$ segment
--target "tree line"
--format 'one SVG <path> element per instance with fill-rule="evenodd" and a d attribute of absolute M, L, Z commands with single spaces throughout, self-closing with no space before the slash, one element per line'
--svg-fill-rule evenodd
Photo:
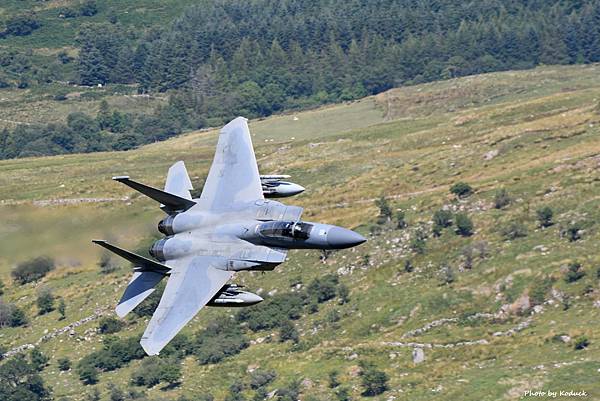
<path fill-rule="evenodd" d="M 141 32 L 125 27 L 112 17 L 106 22 L 85 24 L 78 36 L 79 57 L 74 61 L 77 79 L 82 85 L 136 84 L 139 92 L 168 92 L 179 100 L 177 106 L 187 117 L 177 123 L 180 129 L 219 125 L 238 115 L 250 117 L 266 116 L 283 110 L 310 107 L 326 103 L 352 100 L 398 86 L 501 70 L 530 68 L 542 64 L 568 64 L 600 62 L 600 0 L 553 1 L 545 0 L 488 0 L 459 2 L 448 0 L 428 1 L 392 0 L 368 1 L 322 0 L 308 2 L 304 0 L 254 0 L 228 0 L 221 2 L 204 1 L 186 9 L 180 17 L 162 29 L 150 29 Z M 134 147 L 150 140 L 141 127 L 136 130 L 133 125 L 127 128 L 127 145 L 110 145 L 114 149 Z M 35 68 L 22 68 L 22 55 L 0 58 L 12 74 L 32 75 Z M 163 139 L 175 133 L 172 125 L 153 120 L 151 127 L 167 135 L 149 135 L 153 139 Z M 78 147 L 74 151 L 97 151 L 96 139 L 82 139 L 86 146 Z M 37 71 L 37 79 L 52 80 L 52 71 Z M 31 155 L 13 151 L 2 153 L 3 158 Z M 56 69 L 71 62 L 63 56 Z M 45 127 L 32 129 L 39 137 Z M 167 118 L 158 112 L 157 120 Z"/>

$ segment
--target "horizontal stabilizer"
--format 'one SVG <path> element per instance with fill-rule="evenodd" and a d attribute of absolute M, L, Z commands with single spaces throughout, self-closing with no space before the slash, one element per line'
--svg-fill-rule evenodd
<path fill-rule="evenodd" d="M 159 189 L 142 184 L 132 180 L 127 176 L 119 176 L 117 177 L 113 177 L 113 180 L 120 182 L 143 194 L 160 203 L 163 210 L 168 213 L 181 212 L 188 210 L 196 204 L 194 201 L 163 191 Z"/>
<path fill-rule="evenodd" d="M 167 266 L 152 260 L 115 246 L 103 240 L 91 240 L 95 243 L 131 262 L 136 267 L 136 271 L 149 271 L 159 273 L 164 275 L 170 273 L 170 268 Z"/>
<path fill-rule="evenodd" d="M 155 291 L 155 287 L 165 276 L 164 274 L 152 271 L 136 271 L 133 276 L 115 310 L 119 317 L 124 317 L 145 299 Z"/>

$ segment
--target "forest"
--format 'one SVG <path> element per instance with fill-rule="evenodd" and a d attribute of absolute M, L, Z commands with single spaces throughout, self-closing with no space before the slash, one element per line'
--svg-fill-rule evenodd
<path fill-rule="evenodd" d="M 449 0 L 426 1 L 392 0 L 366 1 L 323 0 L 310 2 L 303 0 L 229 0 L 221 2 L 205 1 L 189 8 L 178 18 L 160 29 L 134 30 L 123 26 L 112 12 L 105 21 L 85 24 L 77 36 L 78 57 L 72 58 L 60 53 L 53 68 L 41 68 L 27 52 L 9 51 L 0 52 L 0 87 L 25 88 L 71 77 L 79 84 L 91 86 L 117 84 L 134 85 L 139 93 L 168 93 L 170 102 L 148 114 L 132 115 L 109 110 L 105 104 L 98 116 L 77 114 L 69 116 L 65 124 L 20 127 L 0 132 L 0 158 L 106 150 L 124 150 L 179 134 L 183 131 L 222 124 L 235 116 L 258 117 L 289 110 L 309 108 L 329 103 L 353 100 L 400 86 L 502 70 L 531 68 L 543 64 L 593 63 L 600 61 L 600 1 L 490 0 L 460 2 Z M 3 35 L 28 35 L 39 26 L 33 13 L 10 20 Z M 79 19 L 103 10 L 93 2 L 88 2 L 71 17 Z"/>

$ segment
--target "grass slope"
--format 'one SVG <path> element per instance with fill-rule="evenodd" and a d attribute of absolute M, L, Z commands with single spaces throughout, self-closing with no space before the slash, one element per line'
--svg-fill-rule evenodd
<path fill-rule="evenodd" d="M 274 389 L 296 378 L 306 379 L 302 387 L 303 399 L 335 399 L 326 377 L 332 369 L 340 370 L 340 380 L 351 388 L 353 399 L 362 398 L 357 368 L 360 359 L 373 362 L 390 376 L 389 391 L 372 399 L 438 399 L 481 400 L 520 399 L 525 390 L 586 390 L 593 398 L 600 398 L 597 387 L 600 365 L 599 308 L 592 305 L 600 299 L 597 275 L 599 230 L 600 96 L 599 66 L 547 67 L 529 71 L 496 73 L 398 89 L 355 103 L 251 122 L 257 156 L 263 173 L 288 173 L 308 191 L 286 202 L 306 207 L 305 219 L 352 226 L 370 237 L 362 247 L 334 253 L 325 264 L 319 262 L 317 251 L 291 251 L 290 260 L 270 274 L 239 273 L 234 280 L 254 290 L 287 292 L 296 281 L 306 284 L 313 278 L 336 271 L 351 291 L 349 304 L 339 305 L 334 300 L 296 322 L 302 345 L 296 350 L 288 343 L 262 341 L 271 334 L 269 330 L 252 335 L 253 344 L 238 355 L 216 365 L 200 366 L 192 357 L 183 361 L 184 380 L 179 387 L 167 390 L 159 386 L 147 391 L 149 396 L 175 399 L 182 394 L 193 398 L 209 390 L 221 401 L 234 380 L 247 377 L 248 366 L 277 370 L 278 378 L 268 389 Z M 182 158 L 199 187 L 212 159 L 217 131 L 204 131 L 186 135 L 128 152 L 0 161 L 0 210 L 4 220 L 0 228 L 2 280 L 8 284 L 10 268 L 17 262 L 42 253 L 57 257 L 60 267 L 35 285 L 9 286 L 4 297 L 25 309 L 32 322 L 25 328 L 0 329 L 0 342 L 8 348 L 37 341 L 44 333 L 100 311 L 111 310 L 128 280 L 128 266 L 104 277 L 97 272 L 98 250 L 87 241 L 94 237 L 108 237 L 130 248 L 149 245 L 155 222 L 162 217 L 156 205 L 108 179 L 122 173 L 160 187 L 169 164 Z M 43 374 L 57 398 L 84 399 L 86 393 L 73 370 L 62 374 L 56 367 L 57 358 L 67 355 L 75 361 L 103 345 L 94 320 L 39 346 L 53 358 Z M 441 207 L 468 212 L 475 225 L 475 234 L 465 239 L 448 230 L 427 239 L 425 254 L 416 256 L 409 248 L 418 226 L 428 232 L 433 212 Z M 555 277 L 554 294 L 538 313 L 508 313 L 505 317 L 468 319 L 471 313 L 493 313 L 525 296 L 543 277 Z M 373 199 L 386 195 L 394 208 L 406 211 L 409 227 L 401 231 L 387 224 L 379 234 L 369 234 L 378 214 Z M 56 311 L 36 318 L 35 291 L 44 284 L 67 300 L 67 320 L 60 322 Z M 109 381 L 126 387 L 138 361 L 114 372 L 102 374 L 98 388 L 106 394 Z M 472 270 L 464 269 L 463 247 L 484 240 L 490 256 L 475 259 Z M 230 310 L 206 308 L 185 330 L 189 334 Z M 562 266 L 572 261 L 580 261 L 587 275 L 573 284 L 563 281 Z M 450 184 L 465 180 L 476 189 L 471 197 L 457 201 L 447 192 Z M 527 237 L 504 241 L 500 228 L 516 220 L 527 227 Z M 540 230 L 534 212 L 545 204 L 554 208 L 556 225 Z M 585 226 L 581 241 L 571 242 L 559 235 L 561 229 L 578 220 Z M 581 352 L 553 337 L 587 335 L 591 345 Z M 514 201 L 501 211 L 492 206 L 497 189 L 505 188 Z M 130 318 L 121 336 L 141 335 L 146 322 Z M 413 365 L 411 341 L 425 345 L 425 362 Z M 455 283 L 443 286 L 441 266 L 453 267 Z M 411 332 L 439 319 L 455 319 L 420 332 Z M 572 305 L 565 311 L 558 298 L 569 295 Z M 335 309 L 342 318 L 335 323 L 327 317 Z M 413 273 L 403 271 L 406 259 L 415 266 Z"/>

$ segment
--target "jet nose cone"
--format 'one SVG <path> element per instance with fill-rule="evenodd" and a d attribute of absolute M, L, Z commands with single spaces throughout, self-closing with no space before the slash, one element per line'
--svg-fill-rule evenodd
<path fill-rule="evenodd" d="M 340 249 L 352 247 L 361 244 L 367 240 L 363 236 L 351 230 L 346 229 L 341 227 L 333 227 L 328 231 L 327 236 L 327 241 L 330 246 L 334 249 Z"/>

